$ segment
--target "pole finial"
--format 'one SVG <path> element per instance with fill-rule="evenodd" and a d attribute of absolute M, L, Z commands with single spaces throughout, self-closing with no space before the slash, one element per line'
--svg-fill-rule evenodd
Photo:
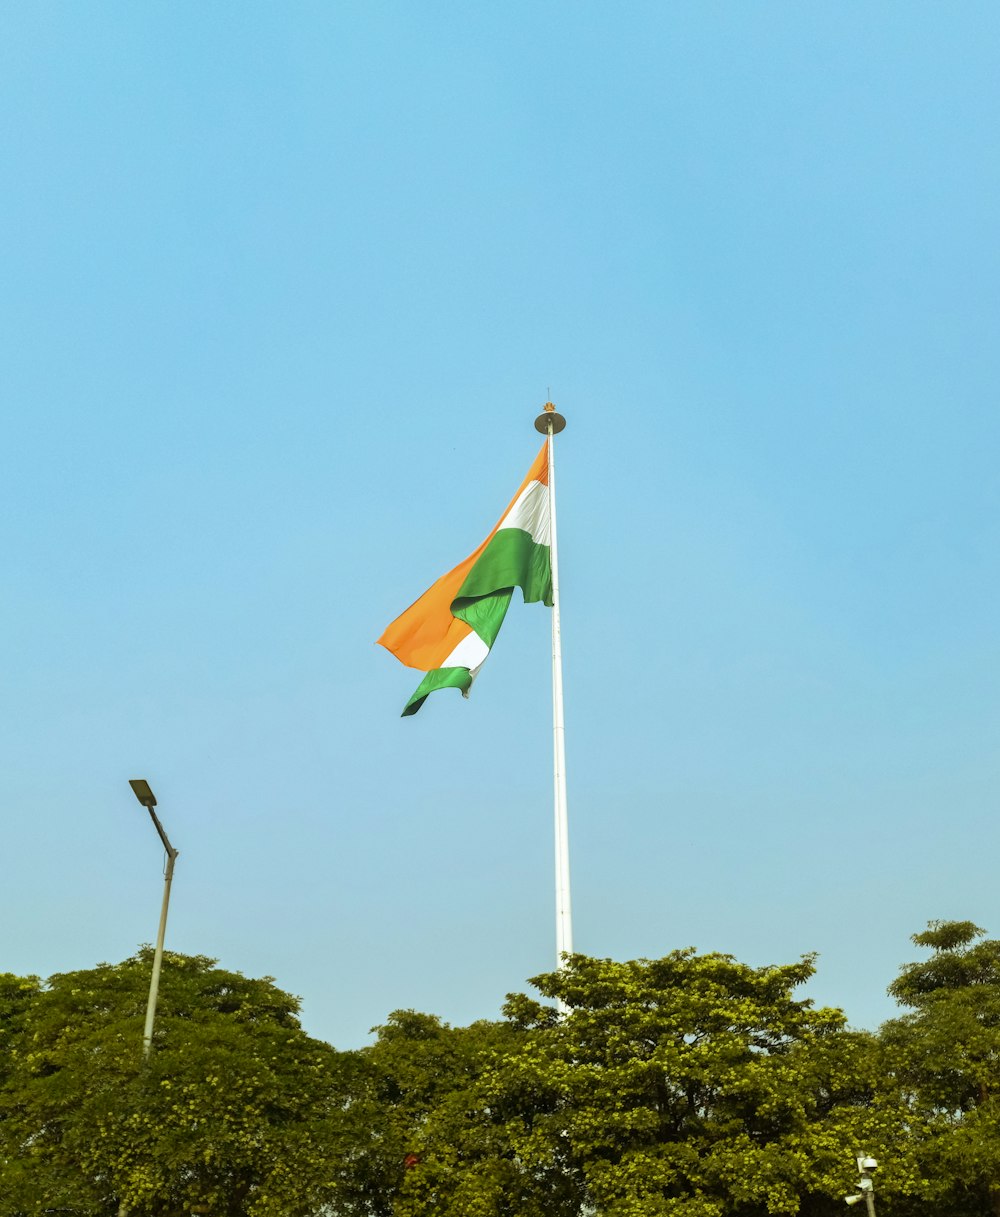
<path fill-rule="evenodd" d="M 544 404 L 543 411 L 535 420 L 534 427 L 543 434 L 556 434 L 562 431 L 566 425 L 566 419 L 556 409 L 554 403 L 548 401 Z"/>

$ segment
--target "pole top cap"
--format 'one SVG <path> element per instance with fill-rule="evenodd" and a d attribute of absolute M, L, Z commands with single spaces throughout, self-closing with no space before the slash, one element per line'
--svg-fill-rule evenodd
<path fill-rule="evenodd" d="M 566 422 L 564 416 L 557 412 L 553 403 L 549 401 L 544 404 L 543 412 L 535 420 L 534 425 L 536 429 L 543 434 L 557 434 L 565 428 Z"/>

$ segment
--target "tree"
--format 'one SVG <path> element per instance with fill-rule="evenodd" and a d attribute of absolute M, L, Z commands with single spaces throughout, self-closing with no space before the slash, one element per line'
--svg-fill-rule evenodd
<path fill-rule="evenodd" d="M 813 973 L 811 958 L 789 966 L 753 968 L 720 954 L 698 955 L 687 949 L 658 960 L 621 963 L 575 955 L 566 968 L 534 979 L 543 996 L 561 1001 L 569 1011 L 560 1019 L 550 1007 L 521 996 L 508 1000 L 508 1018 L 533 1033 L 493 1083 L 505 1098 L 521 1096 L 522 1156 L 538 1169 L 555 1163 L 566 1177 L 579 1179 L 585 1205 L 605 1217 L 641 1217 L 683 1213 L 685 1217 L 739 1217 L 767 1213 L 839 1214 L 850 1178 L 852 1149 L 863 1142 L 877 1152 L 886 1123 L 875 1096 L 871 1038 L 846 1031 L 843 1013 L 793 998 L 793 991 Z"/>
<path fill-rule="evenodd" d="M 153 1050 L 147 1063 L 142 1060 L 141 1036 L 151 957 L 148 948 L 121 964 L 54 976 L 20 1008 L 8 1070 L 0 1090 L 0 1216 L 60 1211 L 95 1217 L 114 1213 L 122 1202 L 133 1217 L 163 1217 L 199 1209 L 224 1217 L 305 1217 L 335 1199 L 368 1131 L 350 1109 L 357 1081 L 358 1060 L 307 1036 L 298 1024 L 298 1000 L 278 989 L 269 978 L 255 980 L 217 968 L 209 958 L 167 954 L 164 960 Z"/>
<path fill-rule="evenodd" d="M 564 1002 L 566 1015 L 547 1002 L 512 994 L 505 1007 L 506 1021 L 453 1030 L 427 1015 L 395 1014 L 371 1051 L 387 1104 L 397 1179 L 391 1200 L 393 1217 L 548 1217 L 654 1217 L 659 1213 L 697 1217 L 755 1217 L 767 1213 L 839 1215 L 852 1180 L 853 1152 L 859 1145 L 878 1155 L 900 1125 L 875 1092 L 874 1038 L 845 1030 L 843 1014 L 794 999 L 793 990 L 813 972 L 809 958 L 791 966 L 754 969 L 725 956 L 678 951 L 661 960 L 620 963 L 574 955 L 564 970 L 534 978 L 543 997 Z"/>
<path fill-rule="evenodd" d="M 41 989 L 41 982 L 37 976 L 20 977 L 10 973 L 0 973 L 0 1086 L 5 1081 L 13 1064 L 15 1047 L 20 1041 L 26 1015 Z"/>
<path fill-rule="evenodd" d="M 478 1217 L 485 1214 L 509 1214 L 513 1217 L 559 1217 L 551 1202 L 552 1188 L 538 1185 L 521 1167 L 507 1139 L 504 1114 L 490 1097 L 489 1080 L 497 1070 L 502 1073 L 522 1033 L 508 1023 L 482 1021 L 465 1028 L 452 1028 L 434 1016 L 397 1010 L 378 1031 L 378 1041 L 366 1054 L 376 1073 L 385 1130 L 382 1158 L 383 1206 L 377 1213 L 402 1217 L 415 1217 L 432 1212 L 438 1217 Z"/>
<path fill-rule="evenodd" d="M 1000 1217 L 1000 940 L 979 940 L 985 932 L 970 921 L 932 921 L 926 931 L 913 935 L 914 944 L 933 950 L 929 959 L 905 965 L 888 991 L 911 1012 L 885 1024 L 880 1033 L 887 1075 L 896 1083 L 907 1109 L 924 1201 L 931 1201 L 952 1217 Z"/>

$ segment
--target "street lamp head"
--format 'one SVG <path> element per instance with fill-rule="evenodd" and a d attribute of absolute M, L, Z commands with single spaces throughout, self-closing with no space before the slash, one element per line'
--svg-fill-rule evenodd
<path fill-rule="evenodd" d="M 148 783 L 145 779 L 131 779 L 129 783 L 140 804 L 150 810 L 157 805 L 157 801 Z"/>

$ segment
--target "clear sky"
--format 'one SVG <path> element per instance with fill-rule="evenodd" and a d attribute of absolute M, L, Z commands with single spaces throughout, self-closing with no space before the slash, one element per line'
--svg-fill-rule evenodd
<path fill-rule="evenodd" d="M 156 935 L 162 852 L 126 780 L 148 777 L 179 855 L 167 945 L 277 982 L 302 997 L 307 1030 L 349 1048 L 399 1006 L 433 1011 L 457 1023 L 497 1015 L 503 996 L 554 963 L 548 612 L 516 603 L 469 701 L 444 691 L 407 721 L 398 714 L 419 678 L 373 644 L 385 624 L 480 542 L 521 480 L 539 444 L 531 422 L 549 392 L 569 421 L 559 441 L 559 507 L 575 938 L 579 951 L 626 960 L 690 945 L 762 964 L 820 952 L 811 994 L 871 1028 L 894 1011 L 884 991 L 928 918 L 972 918 L 1000 935 L 998 782 L 1000 162 L 996 149 L 1000 8 L 992 3 L 305 3 L 36 3 L 0 13 L 0 322 L 3 599 L 1 969 L 45 974 L 123 958 Z"/>

